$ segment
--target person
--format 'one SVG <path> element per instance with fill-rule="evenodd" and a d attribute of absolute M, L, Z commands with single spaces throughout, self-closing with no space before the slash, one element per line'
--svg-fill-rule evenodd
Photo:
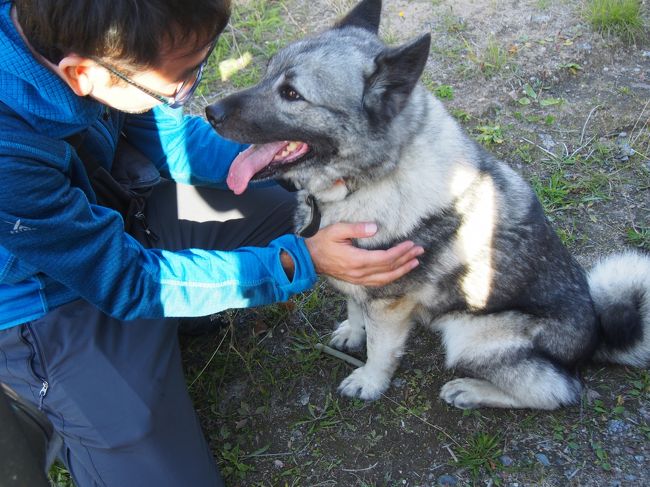
<path fill-rule="evenodd" d="M 64 442 L 59 455 L 78 486 L 222 486 L 222 479 L 199 424 L 184 383 L 177 332 L 180 317 L 205 316 L 230 308 L 259 306 L 283 300 L 312 286 L 320 273 L 361 285 L 378 286 L 397 279 L 417 265 L 422 249 L 407 241 L 387 250 L 366 251 L 353 246 L 353 239 L 370 237 L 376 230 L 372 222 L 338 223 L 324 228 L 308 239 L 291 234 L 291 213 L 296 203 L 292 194 L 273 184 L 250 189 L 237 198 L 223 185 L 230 163 L 245 146 L 220 138 L 202 118 L 183 114 L 182 106 L 193 95 L 209 56 L 230 15 L 229 0 L 0 0 L 0 335 L 0 381 L 45 412 Z M 125 211 L 106 203 L 99 188 L 109 174 L 108 194 L 116 181 L 138 205 Z"/>

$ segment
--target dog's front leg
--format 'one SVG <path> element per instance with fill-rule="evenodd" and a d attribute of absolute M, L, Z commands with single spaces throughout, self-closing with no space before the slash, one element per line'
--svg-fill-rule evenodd
<path fill-rule="evenodd" d="M 366 400 L 376 400 L 388 388 L 393 374 L 399 363 L 408 335 L 413 323 L 411 316 L 413 305 L 405 300 L 383 300 L 369 303 L 360 308 L 364 315 L 364 320 L 366 327 L 367 362 L 342 381 L 338 389 L 343 396 L 356 397 Z"/>
<path fill-rule="evenodd" d="M 361 305 L 349 297 L 347 302 L 348 316 L 346 320 L 340 323 L 334 332 L 329 345 L 341 350 L 360 350 L 365 344 L 366 339 L 365 322 L 365 314 L 362 309 Z"/>

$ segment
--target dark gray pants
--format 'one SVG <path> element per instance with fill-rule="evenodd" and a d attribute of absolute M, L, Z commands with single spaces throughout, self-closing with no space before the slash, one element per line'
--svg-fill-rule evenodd
<path fill-rule="evenodd" d="M 177 336 L 178 320 L 170 319 L 122 321 L 111 318 L 82 299 L 53 310 L 43 318 L 0 332 L 0 379 L 27 399 L 42 407 L 63 439 L 62 459 L 79 487 L 93 486 L 124 487 L 138 486 L 175 487 L 183 486 L 208 487 L 223 485 L 212 454 L 204 438 L 186 388 Z M 295 203 L 293 196 L 278 187 L 250 190 L 238 198 L 226 191 L 191 188 L 167 182 L 157 186 L 148 203 L 148 223 L 159 239 L 149 243 L 144 232 L 136 232 L 136 237 L 148 246 L 175 250 L 185 248 L 230 249 L 245 245 L 264 245 L 277 236 L 291 231 L 291 216 Z"/>

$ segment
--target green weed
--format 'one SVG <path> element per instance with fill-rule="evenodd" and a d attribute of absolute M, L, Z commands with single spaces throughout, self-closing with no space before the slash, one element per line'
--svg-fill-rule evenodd
<path fill-rule="evenodd" d="M 571 184 L 566 178 L 563 171 L 556 171 L 545 181 L 536 175 L 532 178 L 531 183 L 546 212 L 551 213 L 566 208 L 570 203 Z"/>
<path fill-rule="evenodd" d="M 475 483 L 482 474 L 487 474 L 495 481 L 498 479 L 493 476 L 495 474 L 498 466 L 498 458 L 502 452 L 500 445 L 502 439 L 497 435 L 492 435 L 483 431 L 468 439 L 466 447 L 461 447 L 457 452 L 457 464 L 468 469 Z"/>
<path fill-rule="evenodd" d="M 436 82 L 429 73 L 425 72 L 421 78 L 421 81 L 424 86 L 439 99 L 446 101 L 454 99 L 454 94 L 453 87 L 449 85 L 441 85 Z"/>
<path fill-rule="evenodd" d="M 485 47 L 481 50 L 475 50 L 465 38 L 464 40 L 465 48 L 468 58 L 479 71 L 487 78 L 491 78 L 500 72 L 506 67 L 509 58 L 508 53 L 504 47 L 500 45 L 495 37 L 490 37 Z"/>
<path fill-rule="evenodd" d="M 49 480 L 53 487 L 75 487 L 73 482 L 70 474 L 64 466 L 61 463 L 57 462 L 53 464 L 48 473 Z"/>
<path fill-rule="evenodd" d="M 595 30 L 606 35 L 615 35 L 630 43 L 634 43 L 638 39 L 644 35 L 644 26 L 642 2 L 639 0 L 589 0 L 585 8 L 585 15 L 587 20 Z"/>
<path fill-rule="evenodd" d="M 641 399 L 646 398 L 650 398 L 650 372 L 645 370 L 639 370 L 637 376 L 630 376 L 632 388 L 628 393 L 630 396 Z"/>
<path fill-rule="evenodd" d="M 637 247 L 641 249 L 650 250 L 650 227 L 629 227 L 626 232 L 626 237 L 629 244 L 633 246 Z"/>
<path fill-rule="evenodd" d="M 573 75 L 577 75 L 579 71 L 583 71 L 583 67 L 579 64 L 572 62 L 568 63 L 566 63 L 559 66 L 559 67 L 567 70 Z"/>
<path fill-rule="evenodd" d="M 442 100 L 446 100 L 446 101 L 454 99 L 454 94 L 452 86 L 447 85 L 440 85 L 435 88 L 433 92 L 436 97 Z"/>
<path fill-rule="evenodd" d="M 491 77 L 497 74 L 506 66 L 508 59 L 508 52 L 498 43 L 496 39 L 492 37 L 489 39 L 484 51 L 479 55 L 478 60 L 480 68 L 486 77 Z"/>
<path fill-rule="evenodd" d="M 463 110 L 459 109 L 454 109 L 453 107 L 450 111 L 451 115 L 460 122 L 462 123 L 470 121 L 473 117 L 468 113 Z"/>
<path fill-rule="evenodd" d="M 531 164 L 533 162 L 534 158 L 532 154 L 532 146 L 528 144 L 520 144 L 515 151 L 515 153 L 521 160 L 523 162 L 527 164 Z"/>
<path fill-rule="evenodd" d="M 230 443 L 226 443 L 220 451 L 221 459 L 220 469 L 223 475 L 228 478 L 233 478 L 239 480 L 243 480 L 249 471 L 253 470 L 253 467 L 245 462 L 244 455 L 241 451 L 239 445 L 231 445 Z"/>
<path fill-rule="evenodd" d="M 552 106 L 559 105 L 564 101 L 558 98 L 548 97 L 543 98 L 541 95 L 541 88 L 537 92 L 530 84 L 526 83 L 523 87 L 523 96 L 518 99 L 518 103 L 521 105 L 526 106 L 534 104 L 543 107 L 548 107 Z"/>
<path fill-rule="evenodd" d="M 608 453 L 600 443 L 592 440 L 590 444 L 593 451 L 597 459 L 595 463 L 600 466 L 603 470 L 608 471 L 612 469 L 609 459 Z"/>
<path fill-rule="evenodd" d="M 343 423 L 345 418 L 341 411 L 338 398 L 333 398 L 331 393 L 326 396 L 325 404 L 322 407 L 311 404 L 307 404 L 308 415 L 303 419 L 295 423 L 293 427 L 306 426 L 308 435 L 324 430 L 334 428 Z"/>
<path fill-rule="evenodd" d="M 564 245 L 569 247 L 573 245 L 580 240 L 579 236 L 575 227 L 570 225 L 568 228 L 564 226 L 556 226 L 555 229 L 557 234 Z"/>
<path fill-rule="evenodd" d="M 495 144 L 502 144 L 504 140 L 502 132 L 500 125 L 496 125 L 492 126 L 488 125 L 484 125 L 476 128 L 478 130 L 478 134 L 476 137 L 477 140 L 482 143 L 489 146 Z"/>

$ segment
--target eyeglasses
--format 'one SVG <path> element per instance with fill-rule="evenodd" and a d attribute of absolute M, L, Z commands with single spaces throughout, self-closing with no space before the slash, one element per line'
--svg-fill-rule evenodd
<path fill-rule="evenodd" d="M 164 104 L 173 108 L 177 108 L 185 105 L 192 96 L 197 88 L 201 80 L 205 66 L 216 45 L 216 38 L 210 47 L 206 56 L 199 66 L 196 68 L 188 78 L 182 81 L 172 96 L 167 96 L 156 92 L 136 82 L 113 66 L 95 57 L 90 58 L 96 63 L 101 66 L 120 79 L 136 88 Z"/>

